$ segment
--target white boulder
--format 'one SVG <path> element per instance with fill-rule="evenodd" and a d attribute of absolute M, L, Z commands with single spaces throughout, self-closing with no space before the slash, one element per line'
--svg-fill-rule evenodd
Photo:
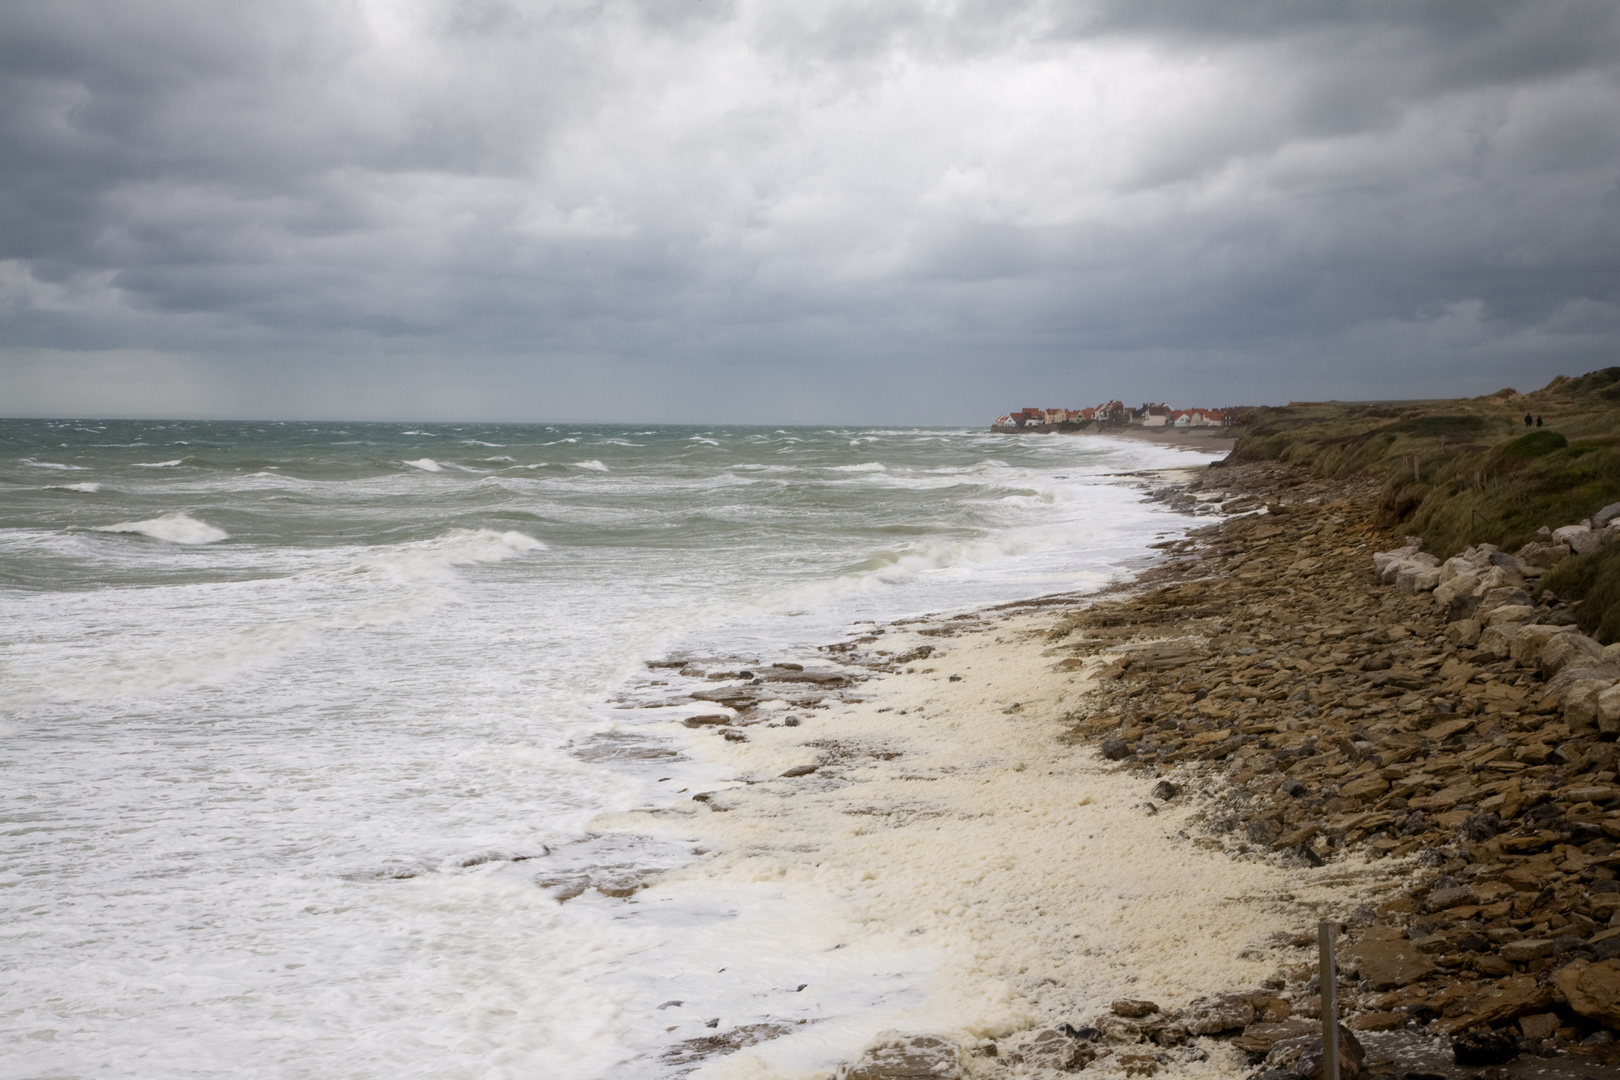
<path fill-rule="evenodd" d="M 1596 550 L 1602 545 L 1602 537 L 1591 528 L 1583 525 L 1572 525 L 1553 530 L 1553 537 L 1566 545 L 1577 554 L 1585 554 Z"/>

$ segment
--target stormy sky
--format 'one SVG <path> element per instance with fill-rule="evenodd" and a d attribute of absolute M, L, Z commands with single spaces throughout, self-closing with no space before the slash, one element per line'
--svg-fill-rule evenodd
<path fill-rule="evenodd" d="M 9 0 L 0 10 L 0 414 L 869 423 L 986 422 L 1008 406 L 1159 400 L 1186 405 L 1476 394 L 1620 362 L 1620 6 L 1609 0 L 1076 0 L 858 0 L 260 0 Z"/>

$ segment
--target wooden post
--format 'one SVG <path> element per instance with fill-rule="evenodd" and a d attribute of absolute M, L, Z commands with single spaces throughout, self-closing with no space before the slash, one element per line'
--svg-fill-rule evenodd
<path fill-rule="evenodd" d="M 1339 1080 L 1338 1030 L 1336 992 L 1336 968 L 1334 952 L 1335 923 L 1323 920 L 1319 925 L 1319 970 L 1320 974 L 1323 1063 L 1321 1080 Z"/>

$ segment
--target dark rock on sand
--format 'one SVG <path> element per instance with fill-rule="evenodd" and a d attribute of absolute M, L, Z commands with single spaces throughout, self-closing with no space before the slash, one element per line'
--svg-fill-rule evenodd
<path fill-rule="evenodd" d="M 1113 738 L 1104 740 L 1101 745 L 1101 752 L 1106 759 L 1115 761 L 1122 760 L 1132 753 L 1130 745 L 1122 739 Z"/>
<path fill-rule="evenodd" d="M 685 718 L 682 722 L 686 727 L 696 728 L 710 726 L 725 726 L 731 724 L 731 717 L 724 714 L 704 714 Z"/>

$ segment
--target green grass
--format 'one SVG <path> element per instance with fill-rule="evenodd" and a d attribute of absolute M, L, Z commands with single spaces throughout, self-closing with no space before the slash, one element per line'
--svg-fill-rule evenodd
<path fill-rule="evenodd" d="M 1612 544 L 1592 553 L 1564 560 L 1545 576 L 1542 583 L 1544 588 L 1563 598 L 1578 598 L 1580 602 L 1575 607 L 1577 621 L 1583 631 L 1606 643 L 1620 639 L 1620 545 Z"/>
<path fill-rule="evenodd" d="M 1229 462 L 1275 460 L 1303 466 L 1327 477 L 1369 473 L 1384 479 L 1376 517 L 1380 525 L 1425 539 L 1425 549 L 1444 558 L 1471 544 L 1491 542 L 1511 551 L 1536 538 L 1537 530 L 1579 522 L 1620 497 L 1620 366 L 1572 378 L 1560 377 L 1541 390 L 1521 395 L 1509 389 L 1483 398 L 1410 403 L 1312 404 L 1254 410 L 1243 424 Z M 1612 638 L 1620 629 L 1606 620 L 1613 601 L 1606 600 L 1620 564 L 1589 556 L 1597 567 L 1589 577 L 1576 572 L 1585 559 L 1568 560 L 1565 586 L 1549 586 L 1567 600 L 1590 599 L 1592 628 Z M 1545 426 L 1525 430 L 1525 414 L 1541 417 Z"/>
<path fill-rule="evenodd" d="M 1554 431 L 1538 429 L 1510 442 L 1497 450 L 1498 457 L 1505 460 L 1515 460 L 1539 457 L 1567 447 L 1569 442 L 1563 434 Z"/>

